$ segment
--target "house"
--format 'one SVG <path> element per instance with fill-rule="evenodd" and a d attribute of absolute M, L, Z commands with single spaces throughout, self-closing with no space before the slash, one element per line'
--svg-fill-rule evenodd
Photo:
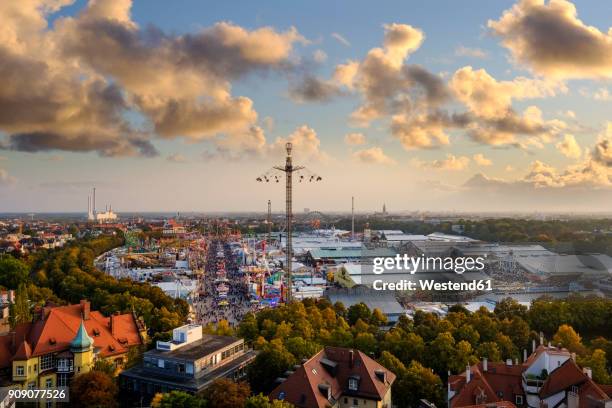
<path fill-rule="evenodd" d="M 178 390 L 196 394 L 204 390 L 216 379 L 221 378 L 242 379 L 246 373 L 246 367 L 256 358 L 256 352 L 248 348 L 243 339 L 229 336 L 204 335 L 201 325 L 189 324 L 174 329 L 172 340 L 166 342 L 158 341 L 155 348 L 144 353 L 142 364 L 123 371 L 120 375 L 120 387 L 129 394 L 140 396 L 144 399 L 149 400 L 157 393 Z"/>
<path fill-rule="evenodd" d="M 10 331 L 9 318 L 10 306 L 15 303 L 15 290 L 6 290 L 4 291 L 0 291 L 0 335 L 8 333 Z"/>
<path fill-rule="evenodd" d="M 573 355 L 566 349 L 541 345 L 521 364 L 513 364 L 511 360 L 504 362 L 488 362 L 486 358 L 477 364 L 466 367 L 466 373 L 450 376 L 448 382 L 448 404 L 449 408 L 511 404 L 517 407 L 538 408 L 542 407 L 555 408 L 606 408 L 612 406 L 612 400 L 607 392 L 608 387 L 598 385 L 591 379 L 591 370 L 587 368 L 581 369 L 576 363 Z"/>
<path fill-rule="evenodd" d="M 285 379 L 279 379 L 280 383 L 270 394 L 271 399 L 283 400 L 301 408 L 341 408 L 359 406 L 377 408 L 391 408 L 391 387 L 396 378 L 395 374 L 388 370 L 361 351 L 346 348 L 326 347 L 298 367 Z"/>
<path fill-rule="evenodd" d="M 97 311 L 90 311 L 90 302 L 83 300 L 79 304 L 63 306 L 46 306 L 40 309 L 32 322 L 17 325 L 11 332 L 0 337 L 0 368 L 5 381 L 22 389 L 67 386 L 72 377 L 90 370 L 96 359 L 104 359 L 112 361 L 119 368 L 126 359 L 129 349 L 144 344 L 146 337 L 146 331 L 143 323 L 132 314 L 114 315 L 106 317 Z"/>

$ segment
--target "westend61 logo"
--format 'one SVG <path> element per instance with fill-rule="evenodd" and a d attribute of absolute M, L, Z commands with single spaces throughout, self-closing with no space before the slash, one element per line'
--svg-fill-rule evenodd
<path fill-rule="evenodd" d="M 386 271 L 404 271 L 413 274 L 417 272 L 440 271 L 454 272 L 458 274 L 462 274 L 467 271 L 483 271 L 485 266 L 484 263 L 485 257 L 427 257 L 423 255 L 416 257 L 398 254 L 394 257 L 378 257 L 374 258 L 373 271 L 374 274 L 381 274 Z"/>

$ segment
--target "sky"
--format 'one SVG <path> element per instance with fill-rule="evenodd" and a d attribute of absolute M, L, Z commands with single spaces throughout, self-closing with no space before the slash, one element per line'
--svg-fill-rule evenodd
<path fill-rule="evenodd" d="M 353 195 L 357 211 L 380 210 L 384 202 L 389 211 L 462 211 L 573 212 L 610 211 L 612 204 L 612 3 L 605 0 L 508 0 L 384 1 L 183 1 L 141 0 L 26 0 L 0 3 L 0 212 L 45 212 L 86 211 L 91 187 L 97 187 L 97 208 L 111 205 L 115 211 L 265 211 L 270 198 L 274 211 L 284 211 L 284 189 L 281 183 L 259 183 L 254 179 L 284 162 L 284 143 L 292 141 L 295 161 L 323 179 L 316 183 L 296 183 L 294 210 L 349 211 Z"/>

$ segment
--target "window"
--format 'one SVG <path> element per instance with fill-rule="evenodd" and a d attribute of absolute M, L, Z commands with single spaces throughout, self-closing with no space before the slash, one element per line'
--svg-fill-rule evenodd
<path fill-rule="evenodd" d="M 16 375 L 19 376 L 24 376 L 25 374 L 24 366 L 17 366 L 16 369 Z"/>
<path fill-rule="evenodd" d="M 185 364 L 181 363 L 177 364 L 177 369 L 179 373 L 184 373 L 185 371 Z"/>
<path fill-rule="evenodd" d="M 357 399 L 353 399 L 353 405 L 357 406 L 359 404 Z"/>
<path fill-rule="evenodd" d="M 41 371 L 46 371 L 44 370 L 52 369 L 54 366 L 54 361 L 53 356 L 52 354 L 49 354 L 41 356 L 40 361 L 40 367 Z"/>
<path fill-rule="evenodd" d="M 161 368 L 165 368 L 164 364 L 164 360 L 163 359 L 159 359 L 158 362 L 158 367 Z"/>
<path fill-rule="evenodd" d="M 522 405 L 523 403 L 523 396 L 521 395 L 516 395 L 515 398 L 515 403 L 518 407 L 518 405 Z"/>
<path fill-rule="evenodd" d="M 57 377 L 57 386 L 60 387 L 64 387 L 68 385 L 68 375 L 66 374 L 58 374 Z"/>
<path fill-rule="evenodd" d="M 348 386 L 349 390 L 353 391 L 357 391 L 358 389 L 358 380 L 354 378 L 349 378 L 348 382 Z"/>
<path fill-rule="evenodd" d="M 53 384 L 53 382 L 51 378 L 47 378 L 45 382 L 45 387 L 48 388 L 52 388 Z"/>

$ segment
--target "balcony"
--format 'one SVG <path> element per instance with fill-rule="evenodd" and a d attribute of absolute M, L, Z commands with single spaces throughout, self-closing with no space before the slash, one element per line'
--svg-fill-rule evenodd
<path fill-rule="evenodd" d="M 531 394 L 538 394 L 545 381 L 546 380 L 536 376 L 523 373 L 522 378 L 522 384 L 524 389 L 526 393 Z"/>

